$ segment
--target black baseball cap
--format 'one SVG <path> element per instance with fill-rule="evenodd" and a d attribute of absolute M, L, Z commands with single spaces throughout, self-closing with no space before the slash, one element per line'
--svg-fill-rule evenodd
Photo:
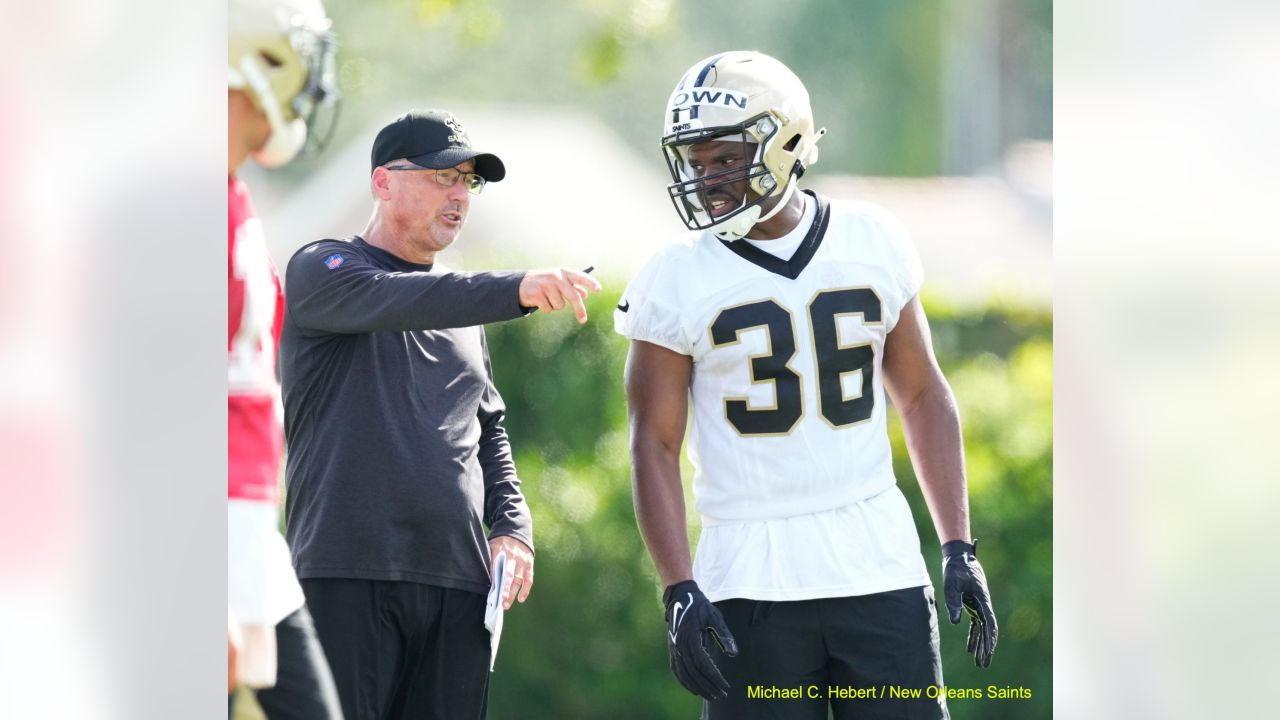
<path fill-rule="evenodd" d="M 403 157 L 413 164 L 432 169 L 442 169 L 454 167 L 467 160 L 474 160 L 476 173 L 489 182 L 496 182 L 505 178 L 505 166 L 497 156 L 474 149 L 461 123 L 447 110 L 411 110 L 399 116 L 379 132 L 374 141 L 371 157 L 371 170 Z"/>

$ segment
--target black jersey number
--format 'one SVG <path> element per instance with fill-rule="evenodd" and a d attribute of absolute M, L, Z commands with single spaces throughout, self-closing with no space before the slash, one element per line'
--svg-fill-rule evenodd
<path fill-rule="evenodd" d="M 743 435 L 776 435 L 789 433 L 803 415 L 801 377 L 788 366 L 796 351 L 792 313 L 773 300 L 764 300 L 721 310 L 710 327 L 713 346 L 719 347 L 739 342 L 742 331 L 759 327 L 766 328 L 768 343 L 767 353 L 750 357 L 749 366 L 753 383 L 773 383 L 775 402 L 772 408 L 749 409 L 746 398 L 725 398 L 726 419 Z"/>
<path fill-rule="evenodd" d="M 833 427 L 843 427 L 870 419 L 874 408 L 875 352 L 870 343 L 840 345 L 837 327 L 839 316 L 860 315 L 864 324 L 881 324 L 883 304 L 873 288 L 861 287 L 826 291 L 816 294 L 808 309 L 817 370 L 817 385 L 820 415 Z M 750 358 L 749 367 L 752 383 L 769 383 L 773 385 L 775 400 L 772 407 L 750 409 L 745 397 L 725 398 L 725 417 L 738 433 L 745 436 L 785 435 L 792 431 L 804 413 L 801 377 L 788 366 L 796 352 L 795 330 L 792 312 L 770 299 L 722 309 L 710 326 L 713 347 L 721 347 L 739 342 L 741 331 L 762 327 L 767 331 L 767 352 Z M 845 396 L 842 379 L 854 371 L 860 374 L 860 390 L 851 397 Z"/>

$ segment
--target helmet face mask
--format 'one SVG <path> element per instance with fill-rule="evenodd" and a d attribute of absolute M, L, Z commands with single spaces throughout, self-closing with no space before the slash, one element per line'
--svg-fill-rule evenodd
<path fill-rule="evenodd" d="M 776 137 L 778 126 L 766 112 L 733 127 L 681 132 L 664 139 L 663 148 L 669 170 L 675 182 L 668 186 L 669 196 L 686 226 L 693 230 L 706 230 L 759 207 L 775 194 L 778 188 L 776 180 L 764 163 L 765 150 Z M 715 205 L 726 201 L 732 205 Z"/>
<path fill-rule="evenodd" d="M 327 145 L 336 128 L 341 98 L 338 87 L 336 57 L 337 43 L 334 34 L 330 31 L 319 34 L 299 25 L 294 31 L 291 42 L 305 62 L 307 71 L 305 84 L 291 102 L 294 117 L 302 120 L 307 128 L 307 144 L 302 148 L 303 153 L 319 152 Z"/>
<path fill-rule="evenodd" d="M 677 85 L 667 105 L 661 146 L 673 181 L 667 191 L 679 215 L 690 230 L 710 230 L 723 240 L 735 240 L 746 235 L 756 223 L 769 219 L 788 202 L 806 168 L 817 160 L 816 142 L 826 130 L 815 130 L 807 91 L 797 77 L 779 61 L 757 52 L 734 51 L 713 56 L 693 65 Z M 702 145 L 733 140 L 755 150 L 747 162 L 728 169 L 708 162 L 695 167 L 694 156 Z M 731 184 L 736 205 L 727 211 L 722 203 L 713 209 L 711 196 L 727 194 L 726 184 Z"/>
<path fill-rule="evenodd" d="M 331 24 L 318 0 L 233 0 L 229 7 L 229 88 L 246 92 L 271 125 L 271 134 L 263 147 L 254 152 L 255 159 L 264 166 L 275 167 L 286 163 L 301 151 L 318 152 L 330 138 L 336 123 L 339 96 L 336 67 L 336 40 L 330 28 Z"/>

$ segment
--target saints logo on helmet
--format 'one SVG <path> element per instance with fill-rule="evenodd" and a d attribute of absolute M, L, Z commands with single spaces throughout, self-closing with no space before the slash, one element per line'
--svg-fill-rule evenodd
<path fill-rule="evenodd" d="M 736 240 L 746 235 L 756 223 L 769 219 L 789 202 L 799 177 L 818 159 L 817 141 L 827 132 L 815 129 L 807 90 L 799 78 L 777 59 L 754 51 L 734 51 L 711 56 L 693 65 L 680 80 L 668 101 L 661 144 L 674 182 L 668 186 L 669 195 L 683 221 L 692 230 L 710 229 L 723 240 Z M 708 161 L 707 150 L 712 147 L 719 162 Z M 772 207 L 763 209 L 774 198 Z"/>
<path fill-rule="evenodd" d="M 229 7 L 229 89 L 246 91 L 270 122 L 271 134 L 265 145 L 254 153 L 255 160 L 268 168 L 288 163 L 310 140 L 308 147 L 318 151 L 329 139 L 336 122 L 338 92 L 335 63 L 336 43 L 329 20 L 319 0 L 231 0 Z"/>

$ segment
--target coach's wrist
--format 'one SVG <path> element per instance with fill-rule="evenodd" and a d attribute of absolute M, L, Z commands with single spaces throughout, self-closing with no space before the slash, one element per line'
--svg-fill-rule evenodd
<path fill-rule="evenodd" d="M 523 303 L 522 290 L 523 284 L 529 271 L 519 271 L 513 274 L 517 305 L 521 317 L 534 313 L 539 309 L 535 306 L 528 306 Z"/>

